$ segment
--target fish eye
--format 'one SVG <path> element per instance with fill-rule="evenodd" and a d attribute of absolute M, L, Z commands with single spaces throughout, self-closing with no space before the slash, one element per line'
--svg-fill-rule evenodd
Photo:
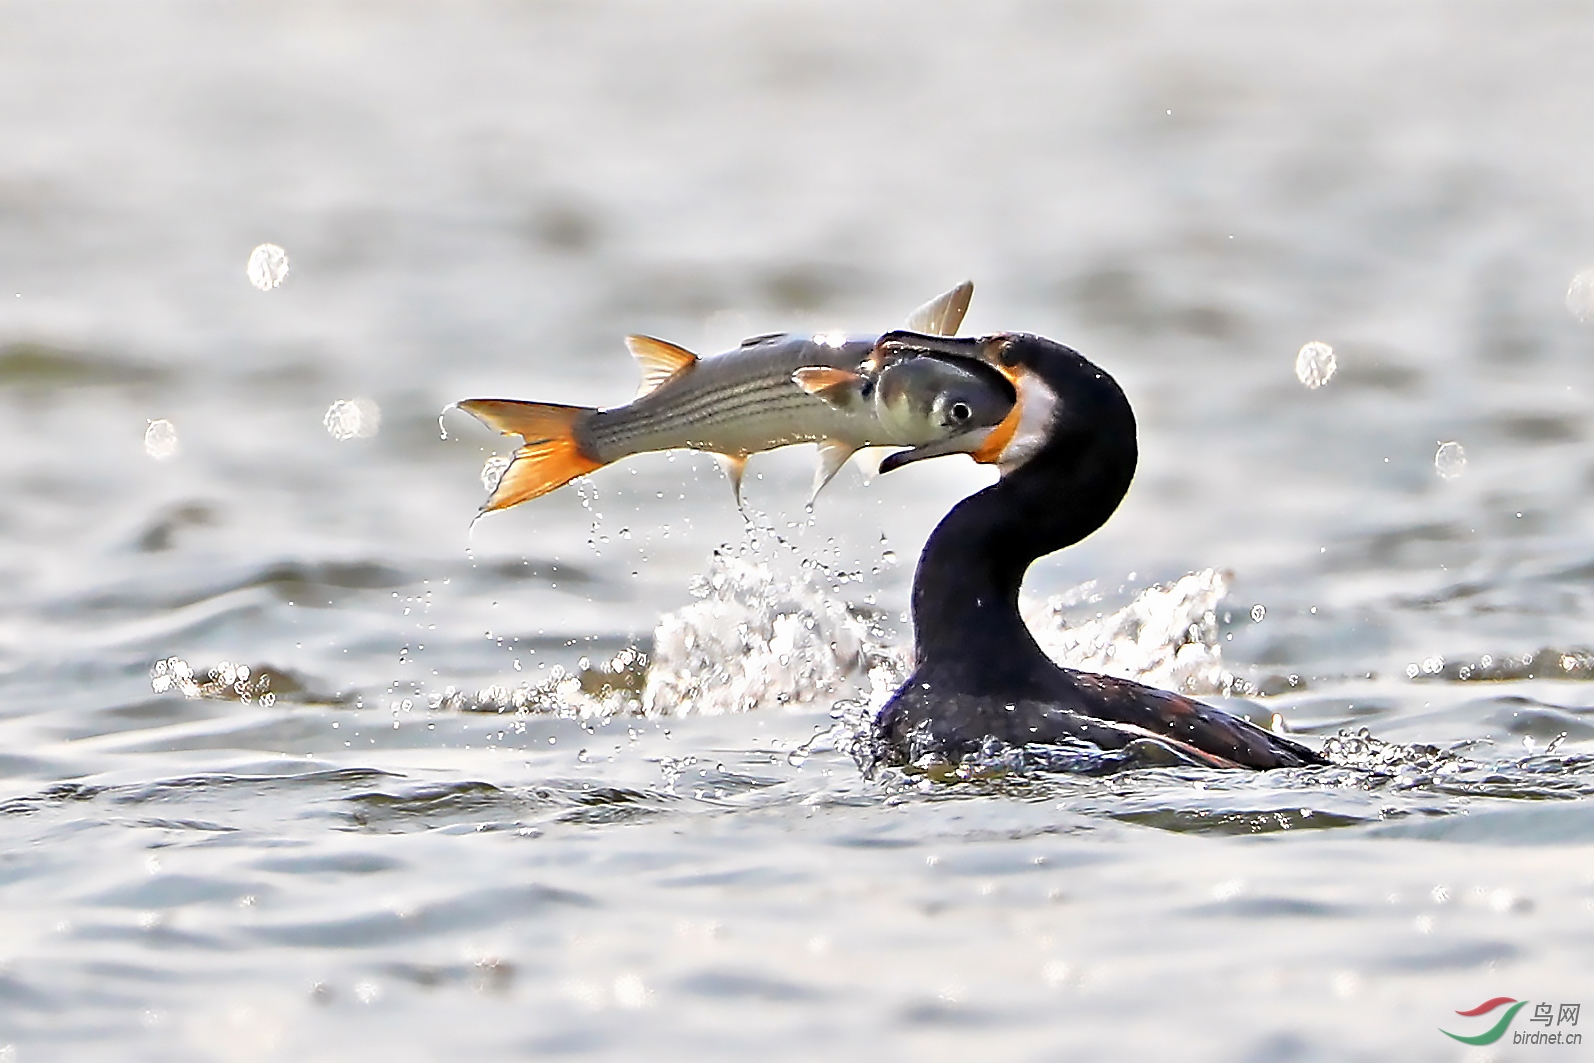
<path fill-rule="evenodd" d="M 971 407 L 967 403 L 959 401 L 954 403 L 950 408 L 949 412 L 951 417 L 954 422 L 961 423 L 968 421 L 972 415 Z"/>

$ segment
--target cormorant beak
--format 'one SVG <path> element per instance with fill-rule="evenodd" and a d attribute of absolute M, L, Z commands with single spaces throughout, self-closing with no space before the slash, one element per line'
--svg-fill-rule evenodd
<path fill-rule="evenodd" d="M 902 330 L 893 330 L 882 335 L 876 342 L 875 351 L 877 356 L 896 354 L 907 355 L 929 353 L 975 360 L 991 364 L 999 364 L 987 351 L 991 337 L 964 337 L 938 336 Z"/>
<path fill-rule="evenodd" d="M 994 429 L 983 429 L 906 450 L 896 451 L 886 456 L 880 463 L 879 470 L 882 474 L 889 472 L 911 463 L 926 459 L 953 454 L 971 454 L 980 449 Z"/>

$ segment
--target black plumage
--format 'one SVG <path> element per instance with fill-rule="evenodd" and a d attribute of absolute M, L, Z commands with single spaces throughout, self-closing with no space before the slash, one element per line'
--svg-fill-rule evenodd
<path fill-rule="evenodd" d="M 1072 349 L 1038 336 L 1014 334 L 959 340 L 900 335 L 893 342 L 930 345 L 946 354 L 960 350 L 1035 376 L 1055 398 L 1039 448 L 993 485 L 959 502 L 933 531 L 918 562 L 912 599 L 917 668 L 875 719 L 877 746 L 888 761 L 911 762 L 926 754 L 952 758 L 984 748 L 993 739 L 1012 745 L 1082 741 L 1113 751 L 1150 736 L 1208 765 L 1262 769 L 1324 763 L 1317 753 L 1234 716 L 1185 697 L 1122 679 L 1061 668 L 1044 655 L 1020 616 L 1017 597 L 1025 571 L 1035 559 L 1078 542 L 1104 524 L 1129 489 L 1138 458 L 1133 409 L 1112 377 Z"/>

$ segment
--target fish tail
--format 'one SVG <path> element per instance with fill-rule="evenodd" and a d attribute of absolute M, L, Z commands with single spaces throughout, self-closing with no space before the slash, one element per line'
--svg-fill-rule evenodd
<path fill-rule="evenodd" d="M 577 436 L 577 428 L 596 410 L 588 407 L 498 399 L 472 399 L 458 403 L 459 407 L 503 434 L 520 436 L 525 440 L 480 511 L 484 513 L 503 509 L 548 493 L 576 478 L 601 468 L 607 463 L 592 457 L 584 450 Z"/>

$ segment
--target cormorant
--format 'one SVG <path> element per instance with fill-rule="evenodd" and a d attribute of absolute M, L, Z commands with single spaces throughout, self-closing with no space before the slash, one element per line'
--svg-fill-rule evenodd
<path fill-rule="evenodd" d="M 1012 333 L 961 339 L 896 332 L 879 342 L 980 359 L 1000 367 L 1016 381 L 1020 397 L 1011 417 L 994 431 L 977 459 L 999 464 L 1003 475 L 995 484 L 960 501 L 932 532 L 918 563 L 911 594 L 917 669 L 880 711 L 874 724 L 877 751 L 887 762 L 912 763 L 927 754 L 954 758 L 986 748 L 992 739 L 1013 746 L 1085 742 L 1105 750 L 1119 750 L 1148 737 L 1205 765 L 1262 769 L 1327 763 L 1306 747 L 1192 699 L 1124 679 L 1061 668 L 1043 653 L 1020 616 L 1018 598 L 1022 578 L 1033 560 L 1082 540 L 1105 523 L 1127 492 L 1137 463 L 1136 423 L 1121 388 L 1106 372 L 1070 348 L 1039 336 Z M 882 472 L 931 455 L 921 450 L 891 455 L 882 464 Z"/>

